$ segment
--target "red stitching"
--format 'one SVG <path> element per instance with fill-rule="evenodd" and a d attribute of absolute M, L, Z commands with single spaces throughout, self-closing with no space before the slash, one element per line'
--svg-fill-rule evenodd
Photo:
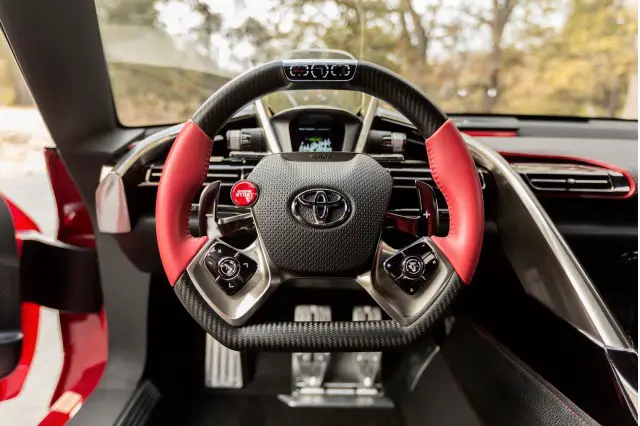
<path fill-rule="evenodd" d="M 444 187 L 440 185 L 439 173 L 436 168 L 435 159 L 432 153 L 431 141 L 427 138 L 426 145 L 428 158 L 430 167 L 434 181 L 436 185 L 441 191 L 444 197 L 448 207 L 449 211 L 449 231 L 448 235 L 455 235 L 455 226 L 457 222 L 455 219 L 454 209 L 447 192 Z"/>
<path fill-rule="evenodd" d="M 207 150 L 207 154 L 204 158 L 204 167 L 200 181 L 196 187 L 195 192 L 198 193 L 198 187 L 201 187 L 207 177 L 207 173 L 209 170 L 209 159 L 211 156 L 211 152 L 213 149 L 213 140 L 208 137 L 207 138 L 209 141 L 209 147 Z M 191 232 L 189 229 L 189 211 L 190 201 L 188 205 L 187 203 L 185 218 L 183 219 L 185 227 L 183 231 L 190 239 L 191 237 Z M 197 124 L 193 123 L 192 124 L 197 127 L 200 132 L 205 132 Z"/>
<path fill-rule="evenodd" d="M 500 345 L 490 336 L 484 332 L 484 330 L 472 324 L 473 327 L 479 334 L 483 338 L 494 347 L 516 367 L 540 385 L 546 390 L 559 402 L 576 418 L 583 424 L 590 426 L 594 426 L 586 420 L 569 406 L 547 385 L 539 379 L 532 373 L 516 362 L 514 358 L 509 353 L 502 349 Z"/>
<path fill-rule="evenodd" d="M 208 171 L 213 144 L 213 140 L 209 139 L 207 154 L 204 159 L 204 168 L 203 173 L 195 192 L 197 193 L 197 188 L 203 186 L 201 185 L 205 182 Z M 189 214 L 190 210 L 187 206 L 185 221 L 186 227 L 185 231 L 187 236 L 191 237 L 189 226 Z M 202 131 L 201 129 L 198 130 Z"/>

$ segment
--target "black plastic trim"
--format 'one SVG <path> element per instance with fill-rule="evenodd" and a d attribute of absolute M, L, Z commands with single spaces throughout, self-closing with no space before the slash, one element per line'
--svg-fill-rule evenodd
<path fill-rule="evenodd" d="M 66 0 L 62 3 L 45 0 L 0 0 L 0 21 L 35 101 L 67 169 L 77 186 L 92 219 L 94 229 L 98 229 L 95 219 L 95 193 L 102 166 L 108 163 L 116 152 L 144 134 L 144 129 L 127 129 L 120 127 L 116 116 L 98 23 L 95 2 L 91 0 Z M 129 262 L 111 236 L 96 235 L 96 250 L 99 260 L 105 313 L 109 320 L 108 335 L 108 361 L 100 382 L 89 400 L 85 401 L 81 411 L 71 420 L 70 424 L 112 425 L 136 388 L 144 367 L 146 358 L 147 307 L 149 275 L 142 273 Z"/>
<path fill-rule="evenodd" d="M 21 318 L 20 277 L 19 278 L 20 258 L 16 242 L 15 229 L 11 212 L 8 205 L 2 197 L 0 197 L 0 379 L 11 373 L 18 364 L 21 352 L 22 343 Z"/>
<path fill-rule="evenodd" d="M 157 388 L 149 381 L 144 381 L 132 397 L 114 426 L 142 426 L 146 424 L 155 406 L 159 400 L 161 395 Z"/>
<path fill-rule="evenodd" d="M 78 313 L 98 313 L 102 306 L 102 298 L 99 271 L 95 250 L 63 244 L 52 244 L 40 240 L 24 239 L 22 250 L 22 262 L 20 271 L 23 300 L 28 301 L 57 310 Z"/>

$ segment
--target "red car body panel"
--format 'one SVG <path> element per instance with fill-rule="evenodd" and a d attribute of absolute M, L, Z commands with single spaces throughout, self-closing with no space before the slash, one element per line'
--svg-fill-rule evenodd
<path fill-rule="evenodd" d="M 82 403 L 95 389 L 105 368 L 108 354 L 106 314 L 103 309 L 100 313 L 83 314 L 62 312 L 59 313 L 62 342 L 64 354 L 62 371 L 51 401 L 51 410 L 40 424 L 53 425 L 63 425 L 79 410 Z M 45 154 L 46 163 L 58 213 L 58 225 L 57 239 L 68 244 L 90 248 L 95 247 L 95 240 L 91 221 L 86 207 L 74 183 L 55 149 L 46 149 Z"/>
<path fill-rule="evenodd" d="M 32 363 L 36 345 L 39 325 L 40 306 L 36 304 L 27 302 L 22 304 L 21 314 L 23 338 L 21 357 L 18 365 L 14 371 L 8 376 L 0 380 L 0 401 L 8 400 L 17 396 L 21 391 Z M 11 213 L 16 234 L 16 243 L 19 254 L 22 248 L 22 241 L 20 238 L 20 232 L 31 231 L 39 232 L 39 228 L 34 221 L 15 204 L 0 193 L 0 198 L 3 198 L 7 204 Z"/>

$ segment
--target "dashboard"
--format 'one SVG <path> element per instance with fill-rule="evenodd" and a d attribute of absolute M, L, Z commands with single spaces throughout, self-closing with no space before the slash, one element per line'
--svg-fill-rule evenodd
<path fill-rule="evenodd" d="M 461 116 L 453 118 L 459 129 L 492 147 L 504 156 L 538 198 L 546 211 L 605 296 L 612 295 L 607 301 L 614 308 L 617 302 L 628 312 L 628 291 L 636 290 L 637 276 L 638 209 L 637 198 L 637 122 L 606 120 L 564 120 Z M 217 207 L 222 218 L 249 212 L 230 203 L 229 190 L 235 182 L 248 176 L 259 161 L 271 152 L 317 152 L 325 155 L 338 151 L 363 152 L 373 157 L 388 170 L 394 180 L 389 212 L 410 216 L 418 214 L 418 196 L 414 185 L 417 180 L 434 185 L 422 137 L 406 118 L 395 111 L 379 107 L 364 116 L 329 107 L 296 107 L 273 114 L 249 104 L 228 121 L 215 139 L 205 185 L 220 180 L 223 187 Z M 130 232 L 116 236 L 128 257 L 142 270 L 153 272 L 162 271 L 155 241 L 155 197 L 165 158 L 181 126 L 149 129 L 144 139 L 122 151 L 119 157 L 129 159 L 128 168 L 119 184 L 125 186 Z M 490 171 L 479 168 L 485 206 L 485 239 L 483 253 L 489 253 L 499 245 L 499 230 L 494 219 L 501 206 L 496 198 L 497 190 Z M 448 207 L 442 195 L 436 190 L 439 220 L 438 235 L 448 233 Z M 197 196 L 192 206 L 190 222 L 192 233 L 198 234 Z M 111 168 L 120 168 L 123 162 L 116 158 Z"/>

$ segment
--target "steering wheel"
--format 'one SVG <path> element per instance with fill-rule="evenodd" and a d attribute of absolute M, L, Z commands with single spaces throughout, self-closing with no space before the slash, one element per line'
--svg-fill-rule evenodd
<path fill-rule="evenodd" d="M 270 62 L 252 69 L 230 81 L 207 100 L 181 130 L 166 159 L 158 189 L 156 208 L 156 229 L 160 256 L 167 276 L 182 304 L 205 331 L 230 349 L 258 349 L 290 351 L 369 351 L 408 345 L 425 333 L 444 313 L 463 285 L 470 283 L 479 259 L 484 229 L 484 210 L 478 171 L 455 124 L 418 89 L 397 74 L 370 62 L 345 60 L 290 60 Z M 277 90 L 322 89 L 361 91 L 388 102 L 411 121 L 426 140 L 426 150 L 434 182 L 442 192 L 449 208 L 450 226 L 447 237 L 424 236 L 402 249 L 393 249 L 381 238 L 392 190 L 392 177 L 379 163 L 365 154 L 340 152 L 271 154 L 262 159 L 247 178 L 233 186 L 231 196 L 237 204 L 250 207 L 258 238 L 246 248 L 240 250 L 222 241 L 223 227 L 206 237 L 192 238 L 188 224 L 190 206 L 206 178 L 214 137 L 229 118 L 247 103 Z M 355 279 L 391 318 L 379 321 L 289 322 L 251 323 L 250 318 L 276 288 L 289 280 L 309 277 L 347 277 Z M 220 189 L 218 182 L 203 192 L 202 197 Z"/>

